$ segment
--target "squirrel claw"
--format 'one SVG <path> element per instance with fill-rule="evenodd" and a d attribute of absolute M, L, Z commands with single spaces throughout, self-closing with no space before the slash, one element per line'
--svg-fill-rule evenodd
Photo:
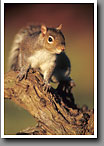
<path fill-rule="evenodd" d="M 72 80 L 70 82 L 70 87 L 72 88 L 76 86 L 75 82 Z"/>
<path fill-rule="evenodd" d="M 43 90 L 47 92 L 49 89 L 50 91 L 51 85 L 49 83 L 45 82 L 44 81 L 44 85 Z"/>
<path fill-rule="evenodd" d="M 27 73 L 25 72 L 26 73 L 22 72 L 19 72 L 19 75 L 18 73 L 17 77 L 19 81 L 23 80 L 23 78 L 27 79 Z"/>
<path fill-rule="evenodd" d="M 20 75 L 20 73 L 17 77 L 17 78 L 20 82 L 24 77 L 24 75 Z"/>

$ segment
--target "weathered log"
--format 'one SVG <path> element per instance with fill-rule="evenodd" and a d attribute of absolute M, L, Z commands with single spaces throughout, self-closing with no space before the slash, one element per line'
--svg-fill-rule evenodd
<path fill-rule="evenodd" d="M 65 87 L 64 83 L 60 84 L 57 89 L 53 89 L 52 86 L 50 89 L 46 90 L 45 89 L 43 78 L 39 71 L 34 72 L 34 74 L 31 69 L 28 74 L 27 79 L 23 79 L 22 81 L 18 81 L 18 79 L 16 79 L 18 72 L 16 72 L 12 71 L 5 74 L 5 82 L 4 93 L 5 99 L 9 99 L 13 101 L 20 106 L 21 106 L 27 110 L 37 121 L 37 126 L 31 127 L 28 128 L 17 133 L 17 134 L 36 135 L 93 135 L 94 133 L 94 115 L 93 110 L 87 110 L 89 109 L 83 107 L 82 109 L 78 108 L 77 107 L 74 102 L 74 98 L 72 93 L 71 92 L 71 88 L 69 85 L 69 89 Z"/>

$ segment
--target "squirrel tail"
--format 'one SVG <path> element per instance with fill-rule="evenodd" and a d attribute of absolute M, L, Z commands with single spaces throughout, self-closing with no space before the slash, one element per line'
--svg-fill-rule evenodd
<path fill-rule="evenodd" d="M 10 53 L 9 58 L 8 62 L 9 60 L 9 67 L 8 65 L 9 70 L 14 70 L 15 71 L 19 69 L 18 58 L 19 56 L 20 44 L 23 39 L 25 34 L 23 33 L 18 33 L 15 37 L 12 47 Z"/>

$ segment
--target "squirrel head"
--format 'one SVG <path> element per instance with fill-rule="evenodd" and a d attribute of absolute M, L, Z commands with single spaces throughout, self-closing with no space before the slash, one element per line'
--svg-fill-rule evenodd
<path fill-rule="evenodd" d="M 56 28 L 48 28 L 44 25 L 41 25 L 41 29 L 40 40 L 42 40 L 42 44 L 44 47 L 46 49 L 52 53 L 59 54 L 63 51 L 65 50 L 65 39 L 63 33 L 61 32 L 62 24 L 60 25 Z"/>

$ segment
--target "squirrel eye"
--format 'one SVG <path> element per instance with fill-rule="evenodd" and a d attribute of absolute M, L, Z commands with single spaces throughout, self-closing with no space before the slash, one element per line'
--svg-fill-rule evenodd
<path fill-rule="evenodd" d="M 52 36 L 49 36 L 48 41 L 50 43 L 52 43 L 54 39 Z"/>

